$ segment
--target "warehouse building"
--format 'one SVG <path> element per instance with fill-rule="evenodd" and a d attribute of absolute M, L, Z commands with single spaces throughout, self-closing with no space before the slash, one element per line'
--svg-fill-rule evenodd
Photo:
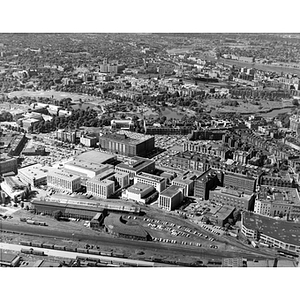
<path fill-rule="evenodd" d="M 105 216 L 106 211 L 104 208 L 96 206 L 88 206 L 65 202 L 64 203 L 48 201 L 34 200 L 33 199 L 32 203 L 37 213 L 42 213 L 48 215 L 53 215 L 57 211 L 61 211 L 63 217 L 76 218 L 87 220 L 91 220 L 98 214 L 104 214 Z"/>
<path fill-rule="evenodd" d="M 170 211 L 175 209 L 181 205 L 183 198 L 183 194 L 182 189 L 177 186 L 173 185 L 172 185 L 160 193 L 159 198 L 158 207 Z"/>
<path fill-rule="evenodd" d="M 81 181 L 80 177 L 75 175 L 69 174 L 65 172 L 62 170 L 52 168 L 47 175 L 47 185 L 55 188 L 64 190 L 70 192 L 74 192 L 81 188 Z"/>
<path fill-rule="evenodd" d="M 115 133 L 110 133 L 103 135 L 99 137 L 99 147 L 104 150 L 123 155 L 128 156 L 139 156 L 146 157 L 149 153 L 153 151 L 155 146 L 155 141 L 153 136 L 151 136 L 135 133 L 128 131 L 122 131 Z"/>
<path fill-rule="evenodd" d="M 38 214 L 39 213 L 44 213 L 48 215 L 52 215 L 55 210 L 61 210 L 64 216 L 71 217 L 80 218 L 90 220 L 98 213 L 101 212 L 105 214 L 106 211 L 110 212 L 125 213 L 130 213 L 139 215 L 141 211 L 140 207 L 132 204 L 128 204 L 124 205 L 119 199 L 114 199 L 107 201 L 104 200 L 102 201 L 89 200 L 84 198 L 80 199 L 64 195 L 52 195 L 50 198 L 43 201 L 41 200 L 33 200 L 32 203 Z M 70 216 L 64 214 L 66 213 L 70 214 Z"/>

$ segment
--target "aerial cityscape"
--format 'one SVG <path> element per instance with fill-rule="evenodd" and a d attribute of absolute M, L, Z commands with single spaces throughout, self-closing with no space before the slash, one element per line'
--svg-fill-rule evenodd
<path fill-rule="evenodd" d="M 0 267 L 248 267 L 299 267 L 300 237 L 300 34 L 289 33 L 35 33 L 0 33 Z"/>

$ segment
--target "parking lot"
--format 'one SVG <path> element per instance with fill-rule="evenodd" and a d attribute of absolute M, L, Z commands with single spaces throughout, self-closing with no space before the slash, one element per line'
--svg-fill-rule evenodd
<path fill-rule="evenodd" d="M 162 243 L 166 243 L 196 247 L 203 248 L 219 249 L 221 245 L 216 239 L 217 238 L 210 235 L 211 234 L 206 234 L 194 228 L 187 227 L 189 226 L 180 225 L 176 222 L 162 220 L 157 218 L 153 218 L 136 216 L 123 216 L 129 223 L 133 222 L 135 223 L 139 223 L 152 236 L 154 242 Z"/>

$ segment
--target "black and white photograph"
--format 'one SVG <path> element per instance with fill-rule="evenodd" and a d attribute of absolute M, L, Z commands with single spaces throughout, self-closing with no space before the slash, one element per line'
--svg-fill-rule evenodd
<path fill-rule="evenodd" d="M 174 278 L 167 284 L 175 293 L 195 288 L 209 298 L 217 286 L 202 284 L 194 278 L 219 276 L 217 282 L 234 286 L 230 292 L 235 293 L 244 283 L 231 281 L 248 272 L 257 281 L 259 272 L 272 268 L 283 269 L 283 277 L 299 267 L 300 240 L 300 28 L 291 17 L 297 12 L 292 10 L 280 27 L 280 19 L 268 19 L 269 10 L 258 9 L 257 0 L 235 13 L 233 6 L 223 4 L 205 7 L 190 1 L 182 3 L 166 1 L 161 11 L 159 1 L 143 4 L 133 1 L 104 5 L 90 1 L 79 3 L 62 5 L 63 11 L 55 0 L 31 11 L 22 1 L 20 8 L 0 30 L 0 273 L 5 279 L 6 270 L 13 269 L 21 273 L 22 278 L 33 276 L 49 278 L 62 275 L 63 287 L 69 290 L 75 283 L 62 273 L 85 277 L 85 286 L 89 285 L 89 277 L 102 276 L 120 281 L 127 277 L 134 281 L 125 285 L 124 294 L 135 289 L 150 296 L 167 276 Z M 34 279 L 24 288 L 37 296 Z M 266 18 L 258 28 L 254 24 L 260 17 Z M 111 291 L 119 285 L 111 283 L 106 286 Z M 252 282 L 250 293 L 254 292 L 256 283 Z M 110 299 L 115 298 L 113 293 L 104 295 Z M 189 284 L 188 277 L 193 277 L 193 284 Z M 15 280 L 12 289 L 20 282 Z"/>

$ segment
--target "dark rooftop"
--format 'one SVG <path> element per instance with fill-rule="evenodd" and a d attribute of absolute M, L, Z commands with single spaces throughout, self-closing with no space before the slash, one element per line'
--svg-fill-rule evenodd
<path fill-rule="evenodd" d="M 265 235 L 269 236 L 273 238 L 293 245 L 300 246 L 300 224 L 298 223 L 284 221 L 275 219 L 260 215 L 248 212 L 243 213 L 243 224 L 248 228 L 254 230 L 258 230 Z"/>

